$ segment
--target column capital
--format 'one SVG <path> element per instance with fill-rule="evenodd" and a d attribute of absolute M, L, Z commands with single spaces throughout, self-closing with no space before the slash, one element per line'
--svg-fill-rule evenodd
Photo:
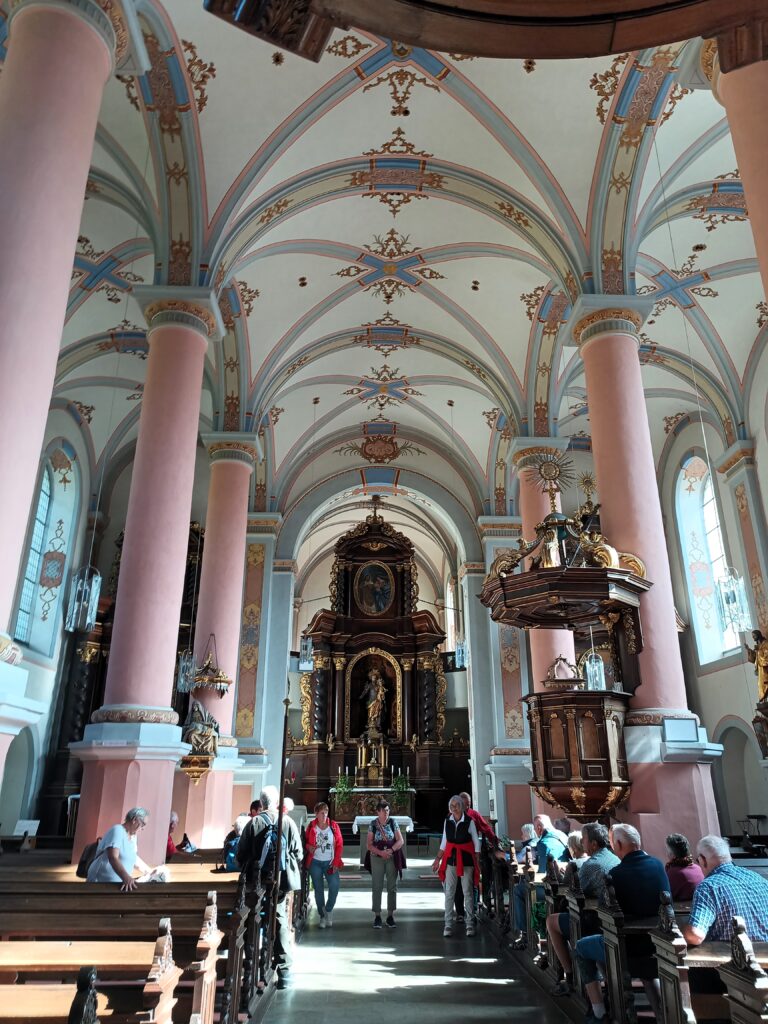
<path fill-rule="evenodd" d="M 118 70 L 126 74 L 141 75 L 152 69 L 134 6 L 134 0 L 11 0 L 9 25 L 17 14 L 26 8 L 41 7 L 63 10 L 80 18 L 102 38 L 110 55 L 113 70 Z"/>
<path fill-rule="evenodd" d="M 601 294 L 597 295 L 580 295 L 574 304 L 569 320 L 573 336 L 578 346 L 582 346 L 588 341 L 602 334 L 611 332 L 629 334 L 635 336 L 639 343 L 638 332 L 653 307 L 653 300 L 644 296 L 612 295 Z"/>
<path fill-rule="evenodd" d="M 735 441 L 715 463 L 717 471 L 722 474 L 728 479 L 736 470 L 745 466 L 754 464 L 755 446 L 754 440 L 750 439 Z"/>
<path fill-rule="evenodd" d="M 248 517 L 248 537 L 251 539 L 256 536 L 274 538 L 279 531 L 282 521 L 282 514 L 274 512 L 272 513 L 250 513 Z"/>
<path fill-rule="evenodd" d="M 520 536 L 522 528 L 522 522 L 520 517 L 509 517 L 483 516 L 478 518 L 477 523 L 483 542 L 494 538 L 507 539 L 515 539 Z"/>
<path fill-rule="evenodd" d="M 218 303 L 213 292 L 205 288 L 148 285 L 134 287 L 132 294 L 138 303 L 145 318 L 150 332 L 159 327 L 167 325 L 183 325 L 189 327 L 206 337 L 217 341 L 224 337 L 225 331 Z"/>
<path fill-rule="evenodd" d="M 222 462 L 238 462 L 246 464 L 252 469 L 255 463 L 263 457 L 260 446 L 255 435 L 244 433 L 235 433 L 219 432 L 217 433 L 203 434 L 202 439 L 208 451 L 211 463 Z"/>
<path fill-rule="evenodd" d="M 272 571 L 275 573 L 296 575 L 297 571 L 297 561 L 290 559 L 275 559 L 272 564 Z"/>
<path fill-rule="evenodd" d="M 540 437 L 515 437 L 509 447 L 509 454 L 513 465 L 518 469 L 524 468 L 536 456 L 544 452 L 555 454 L 566 451 L 570 443 L 570 438 Z"/>
<path fill-rule="evenodd" d="M 464 562 L 459 567 L 458 577 L 460 584 L 467 576 L 481 576 L 484 580 L 486 573 L 485 562 Z"/>

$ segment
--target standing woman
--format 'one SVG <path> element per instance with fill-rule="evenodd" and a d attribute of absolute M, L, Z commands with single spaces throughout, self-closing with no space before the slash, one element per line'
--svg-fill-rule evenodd
<path fill-rule="evenodd" d="M 376 816 L 370 824 L 367 836 L 367 852 L 366 862 L 369 862 L 372 876 L 372 910 L 375 916 L 373 928 L 382 929 L 381 906 L 382 894 L 385 876 L 387 883 L 387 911 L 386 926 L 395 929 L 394 913 L 396 909 L 398 875 L 401 878 L 405 860 L 402 850 L 404 841 L 397 823 L 390 818 L 389 805 L 385 800 L 380 800 L 376 806 Z"/>
<path fill-rule="evenodd" d="M 464 895 L 464 912 L 466 924 L 466 935 L 471 938 L 475 933 L 474 888 L 479 885 L 479 871 L 478 856 L 481 844 L 475 823 L 465 812 L 465 806 L 460 796 L 453 796 L 449 802 L 449 814 L 445 821 L 440 850 L 432 866 L 433 871 L 437 872 L 444 886 L 445 901 L 444 922 L 444 937 L 453 935 L 455 892 L 460 879 Z"/>
<path fill-rule="evenodd" d="M 315 818 L 309 823 L 305 838 L 305 864 L 313 884 L 318 912 L 320 918 L 319 927 L 323 929 L 333 925 L 332 914 L 338 894 L 340 883 L 339 871 L 342 866 L 343 839 L 338 824 L 329 818 L 329 809 L 326 803 L 320 802 L 315 805 Z M 325 891 L 325 879 L 328 884 L 328 894 L 326 900 Z"/>

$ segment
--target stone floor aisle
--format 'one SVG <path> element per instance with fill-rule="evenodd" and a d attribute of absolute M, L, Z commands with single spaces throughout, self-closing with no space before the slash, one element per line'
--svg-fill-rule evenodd
<path fill-rule="evenodd" d="M 429 873 L 426 861 L 409 868 L 398 895 L 397 929 L 372 929 L 369 875 L 360 878 L 354 866 L 345 871 L 332 929 L 319 930 L 316 910 L 312 911 L 308 927 L 295 951 L 294 982 L 292 989 L 276 993 L 264 1024 L 288 1024 L 307 1021 L 349 1024 L 372 1021 L 434 1024 L 448 1020 L 463 1024 L 482 1024 L 502 1021 L 565 1024 L 569 1019 L 509 958 L 499 959 L 494 938 L 482 926 L 476 937 L 467 939 L 461 925 L 453 938 L 443 938 L 442 893 L 435 881 L 418 877 Z"/>

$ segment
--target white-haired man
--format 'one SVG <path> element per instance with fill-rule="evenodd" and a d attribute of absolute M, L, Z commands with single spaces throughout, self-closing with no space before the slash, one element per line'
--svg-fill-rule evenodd
<path fill-rule="evenodd" d="M 698 945 L 705 941 L 730 941 L 733 929 L 732 920 L 735 915 L 744 918 L 747 933 L 752 941 L 768 941 L 768 881 L 756 872 L 732 864 L 728 842 L 720 836 L 706 835 L 697 844 L 697 861 L 705 876 L 694 891 L 692 906 L 688 922 L 682 930 L 688 945 Z"/>
<path fill-rule="evenodd" d="M 255 885 L 260 874 L 267 885 L 279 870 L 278 900 L 276 906 L 277 928 L 274 954 L 278 975 L 277 988 L 289 988 L 293 961 L 288 893 L 301 887 L 300 867 L 302 856 L 301 840 L 295 824 L 287 814 L 282 816 L 280 864 L 275 856 L 276 836 L 275 824 L 278 819 L 279 793 L 276 786 L 265 786 L 260 795 L 262 811 L 249 820 L 243 829 L 237 849 L 236 858 L 241 867 L 246 870 L 246 878 L 249 886 Z M 271 845 L 265 851 L 265 845 L 268 841 Z"/>
<path fill-rule="evenodd" d="M 540 814 L 534 818 L 533 827 L 538 838 L 535 848 L 537 862 L 541 870 L 545 870 L 548 855 L 552 855 L 555 860 L 568 860 L 570 856 L 567 847 L 567 839 L 555 830 L 549 816 Z M 525 948 L 527 941 L 527 929 L 525 888 L 521 883 L 513 887 L 514 917 L 514 925 L 517 933 L 513 944 L 514 948 Z M 537 900 L 544 900 L 544 888 L 541 884 L 537 889 Z"/>
<path fill-rule="evenodd" d="M 633 826 L 617 823 L 611 830 L 611 846 L 622 862 L 608 873 L 607 878 L 614 888 L 617 900 L 627 919 L 657 916 L 662 891 L 668 890 L 669 885 L 663 863 L 643 851 L 641 836 Z M 590 1008 L 585 1019 L 587 1023 L 604 1020 L 606 1012 L 597 965 L 605 963 L 604 939 L 601 934 L 585 937 L 577 942 L 575 950 L 580 972 L 590 1003 Z M 649 935 L 630 936 L 627 941 L 627 953 L 630 958 L 652 956 L 653 949 Z M 645 989 L 658 1021 L 662 1019 L 657 979 L 642 979 Z"/>

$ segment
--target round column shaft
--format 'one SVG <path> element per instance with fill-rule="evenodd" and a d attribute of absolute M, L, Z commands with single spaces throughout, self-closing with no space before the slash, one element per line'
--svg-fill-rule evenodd
<path fill-rule="evenodd" d="M 25 5 L 13 12 L 7 54 L 0 78 L 0 222 L 4 226 L 0 251 L 0 302 L 4 318 L 0 334 L 0 432 L 7 442 L 0 447 L 0 474 L 5 498 L 0 504 L 0 632 L 8 628 L 36 480 L 57 363 L 85 191 L 103 90 L 113 62 L 114 36 L 108 20 L 95 4 L 74 6 Z"/>
<path fill-rule="evenodd" d="M 210 690 L 198 690 L 193 694 L 219 721 L 222 736 L 231 736 L 239 658 L 243 581 L 247 532 L 250 477 L 256 452 L 247 445 L 223 441 L 210 446 L 212 460 L 202 564 L 195 630 L 195 659 L 198 666 L 202 663 L 211 634 L 215 637 L 217 666 L 233 681 L 223 698 Z"/>
<path fill-rule="evenodd" d="M 724 104 L 730 129 L 739 172 L 741 178 L 765 294 L 768 295 L 768 186 L 765 169 L 768 164 L 768 115 L 764 102 L 768 94 L 768 62 L 760 61 L 716 77 L 716 96 Z"/>
<path fill-rule="evenodd" d="M 171 700 L 187 554 L 189 523 L 194 475 L 201 385 L 208 336 L 203 322 L 196 328 L 185 323 L 167 323 L 160 313 L 150 328 L 147 370 L 122 551 L 116 608 L 105 695 L 105 705 L 168 707 Z"/>
<path fill-rule="evenodd" d="M 575 325 L 584 364 L 595 469 L 601 505 L 600 511 L 602 532 L 615 549 L 636 554 L 644 561 L 652 589 L 642 598 L 640 609 L 644 647 L 639 657 L 642 682 L 633 699 L 633 707 L 687 708 L 687 701 L 677 632 L 671 578 L 639 359 L 637 329 L 642 319 L 633 311 L 605 310 Z"/>

